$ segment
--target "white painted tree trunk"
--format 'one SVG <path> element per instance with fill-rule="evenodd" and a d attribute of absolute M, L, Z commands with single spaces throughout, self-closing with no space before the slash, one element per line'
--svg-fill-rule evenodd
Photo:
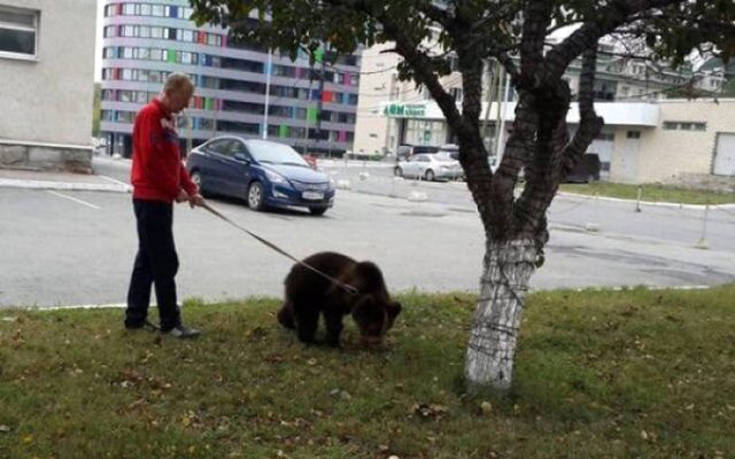
<path fill-rule="evenodd" d="M 507 389 L 511 386 L 514 356 L 529 279 L 535 270 L 537 252 L 533 241 L 529 239 L 522 239 L 504 242 L 487 242 L 483 265 L 483 274 L 480 280 L 480 296 L 474 317 L 465 363 L 465 377 L 470 389 L 491 386 L 498 389 Z"/>

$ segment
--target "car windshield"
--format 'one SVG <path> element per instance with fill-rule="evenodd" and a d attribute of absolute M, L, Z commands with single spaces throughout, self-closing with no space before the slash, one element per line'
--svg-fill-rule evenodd
<path fill-rule="evenodd" d="M 414 154 L 429 153 L 434 153 L 440 150 L 438 149 L 440 148 L 433 146 L 415 146 L 414 149 Z"/>
<path fill-rule="evenodd" d="M 291 165 L 309 167 L 308 163 L 291 147 L 287 145 L 273 142 L 259 141 L 249 141 L 247 145 L 249 151 L 253 158 L 258 161 L 263 163 Z"/>

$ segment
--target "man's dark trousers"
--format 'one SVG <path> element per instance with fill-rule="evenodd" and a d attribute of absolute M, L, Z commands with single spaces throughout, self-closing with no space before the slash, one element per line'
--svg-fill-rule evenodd
<path fill-rule="evenodd" d="M 134 199 L 133 203 L 137 224 L 137 230 L 139 241 L 139 248 L 136 256 L 129 289 L 125 317 L 125 325 L 129 328 L 141 327 L 145 322 L 150 301 L 152 283 L 154 285 L 159 312 L 161 330 L 166 331 L 180 324 L 180 312 L 177 303 L 175 279 L 179 264 L 172 231 L 173 217 L 173 204 L 159 201 Z"/>

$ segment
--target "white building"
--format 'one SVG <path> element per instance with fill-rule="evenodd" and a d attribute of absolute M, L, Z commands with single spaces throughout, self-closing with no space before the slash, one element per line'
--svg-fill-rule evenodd
<path fill-rule="evenodd" d="M 0 167 L 33 167 L 89 170 L 92 152 L 91 140 L 94 73 L 94 57 L 96 10 L 96 0 L 0 0 L 0 105 L 4 114 L 0 118 Z"/>
<path fill-rule="evenodd" d="M 735 100 L 720 99 L 716 104 L 711 98 L 693 102 L 677 99 L 664 99 L 669 89 L 689 84 L 694 74 L 689 66 L 674 70 L 615 56 L 609 47 L 601 45 L 595 87 L 596 110 L 606 121 L 599 137 L 588 147 L 588 152 L 598 154 L 602 164 L 601 177 L 617 182 L 642 183 L 657 181 L 676 181 L 678 176 L 685 173 L 727 175 L 735 175 L 732 147 L 735 134 Z M 398 82 L 396 68 L 400 58 L 395 53 L 382 53 L 390 44 L 373 47 L 364 52 L 354 151 L 358 155 L 374 155 L 395 154 L 403 144 L 438 146 L 456 142 L 439 107 L 424 90 L 416 87 L 414 82 Z M 507 136 L 514 119 L 514 97 L 505 78 L 501 92 L 506 103 L 483 103 L 482 114 L 487 116 L 488 129 L 486 141 L 492 155 L 495 150 L 495 125 L 505 123 L 503 136 Z M 441 79 L 442 85 L 453 95 L 461 112 L 462 90 L 461 74 L 455 72 Z M 565 75 L 574 93 L 578 87 L 581 63 L 575 60 Z M 573 132 L 578 122 L 577 104 L 572 104 L 567 120 Z M 715 74 L 708 79 L 700 81 L 718 80 Z M 489 81 L 484 81 L 483 88 L 490 87 Z"/>

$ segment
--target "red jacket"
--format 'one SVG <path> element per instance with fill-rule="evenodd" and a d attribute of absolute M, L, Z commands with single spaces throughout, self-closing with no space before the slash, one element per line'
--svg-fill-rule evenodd
<path fill-rule="evenodd" d="M 133 197 L 138 199 L 162 201 L 171 203 L 175 200 L 182 188 L 191 196 L 198 192 L 197 187 L 191 180 L 181 160 L 179 145 L 179 138 L 176 132 L 173 119 L 159 100 L 155 99 L 140 110 L 136 117 L 133 132 L 133 155 L 131 175 L 131 182 L 133 186 Z"/>

